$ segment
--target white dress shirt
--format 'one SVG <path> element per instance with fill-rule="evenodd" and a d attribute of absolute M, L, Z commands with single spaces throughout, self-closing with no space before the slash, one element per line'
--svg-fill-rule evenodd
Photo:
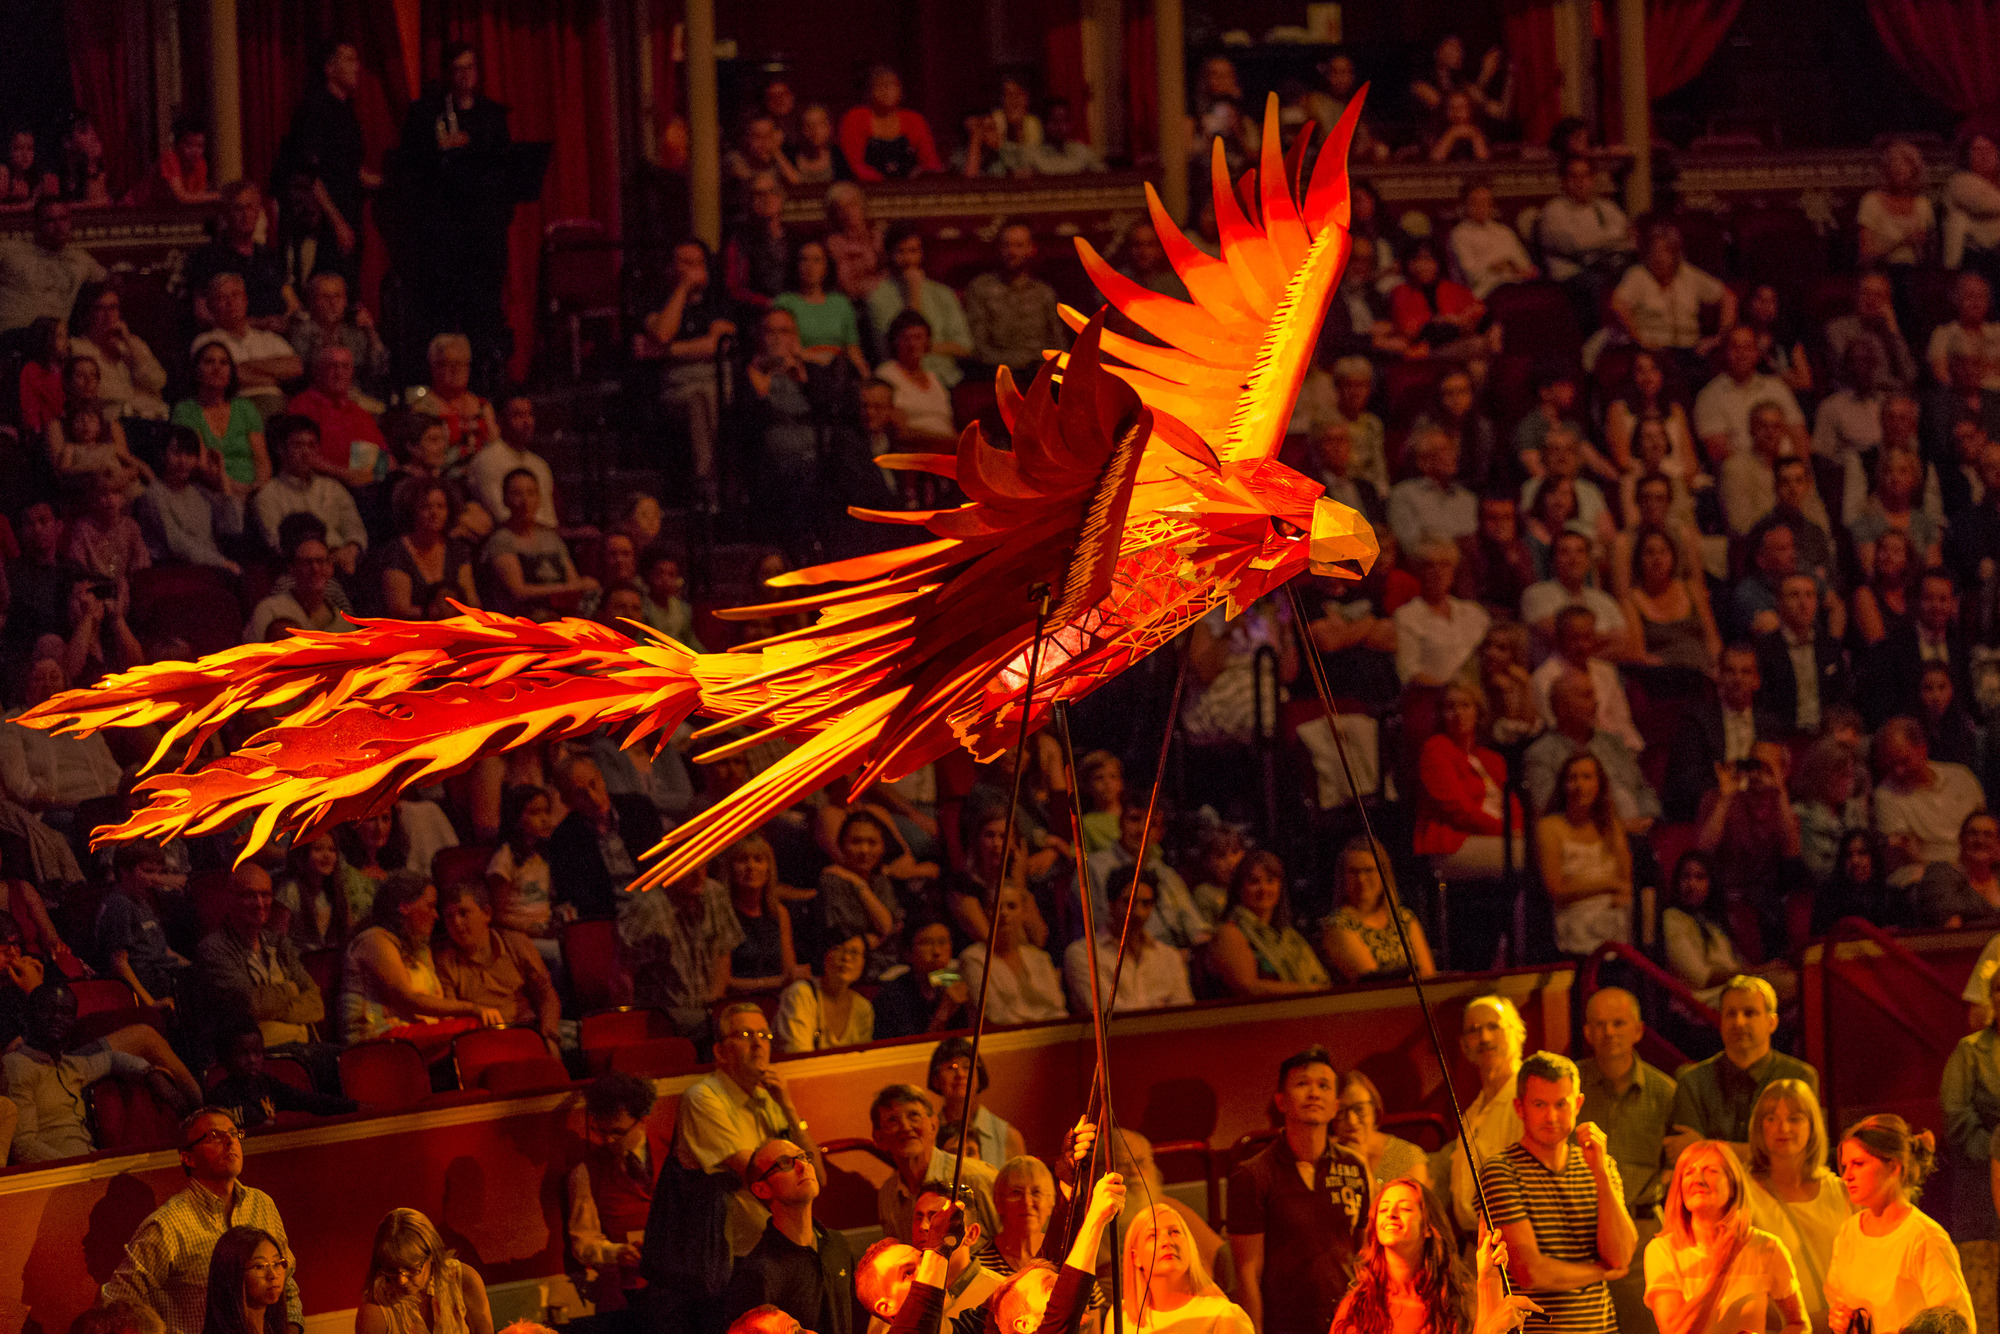
<path fill-rule="evenodd" d="M 1397 609 L 1391 618 L 1397 633 L 1396 663 L 1399 679 L 1406 684 L 1420 675 L 1434 682 L 1448 681 L 1458 675 L 1484 638 L 1491 624 L 1491 617 L 1479 603 L 1448 596 L 1444 611 L 1439 611 L 1422 598 L 1414 598 Z"/>

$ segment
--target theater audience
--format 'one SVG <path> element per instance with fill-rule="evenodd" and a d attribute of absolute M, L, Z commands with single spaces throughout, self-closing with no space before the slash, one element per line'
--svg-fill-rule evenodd
<path fill-rule="evenodd" d="M 284 554 L 281 526 L 290 515 L 303 514 L 313 516 L 325 528 L 325 544 L 339 573 L 353 574 L 370 539 L 350 491 L 338 480 L 319 470 L 322 457 L 319 428 L 310 419 L 286 414 L 273 420 L 270 433 L 278 448 L 281 463 L 278 473 L 258 488 L 250 504 L 260 533 L 269 548 Z"/>
<path fill-rule="evenodd" d="M 228 350 L 235 364 L 238 388 L 267 422 L 281 410 L 284 402 L 283 385 L 303 375 L 303 363 L 283 337 L 253 320 L 244 277 L 231 269 L 217 272 L 202 287 L 211 327 L 194 339 L 189 355 L 198 356 L 207 345 L 219 343 Z M 282 314 L 270 318 L 282 322 Z"/>
<path fill-rule="evenodd" d="M 74 243 L 70 205 L 44 192 L 33 201 L 31 235 L 26 239 L 0 240 L 0 334 L 26 328 L 38 316 L 68 321 L 80 291 L 86 283 L 106 281 L 108 273 L 86 249 Z M 12 173 L 17 189 L 21 178 L 18 168 Z M 23 132 L 14 135 L 14 145 L 19 146 Z"/>
<path fill-rule="evenodd" d="M 305 283 L 303 308 L 293 314 L 284 333 L 297 356 L 309 366 L 318 349 L 335 343 L 346 348 L 353 358 L 356 384 L 364 391 L 356 400 L 371 411 L 380 411 L 380 403 L 370 397 L 383 391 L 390 369 L 390 355 L 367 306 L 350 302 L 348 281 L 337 268 L 320 268 Z"/>
<path fill-rule="evenodd" d="M 1307 939 L 1295 928 L 1283 865 L 1274 854 L 1262 850 L 1246 855 L 1238 865 L 1230 883 L 1225 912 L 1208 947 L 1208 965 L 1230 995 L 1259 997 L 1317 992 L 1329 986 L 1329 978 Z"/>
<path fill-rule="evenodd" d="M 1935 1136 L 1928 1130 L 1914 1132 L 1900 1116 L 1890 1113 L 1866 1117 L 1846 1132 L 1837 1148 L 1841 1175 L 1855 1212 L 1842 1224 L 1834 1242 L 1825 1288 L 1830 1327 L 1840 1334 L 1852 1329 L 1854 1317 L 1865 1312 L 1873 1329 L 1903 1329 L 1925 1308 L 1945 1305 L 1971 1324 L 1975 1317 L 1956 1248 L 1944 1228 L 1914 1204 L 1935 1163 Z"/>
<path fill-rule="evenodd" d="M 1071 1009 L 1084 1015 L 1091 1012 L 1093 995 L 1100 1008 L 1115 996 L 1114 1010 L 1148 1010 L 1193 1004 L 1187 967 L 1180 949 L 1156 939 L 1150 924 L 1155 915 L 1157 886 L 1153 873 L 1128 864 L 1108 872 L 1103 878 L 1108 914 L 1096 922 L 1094 968 L 1087 942 L 1081 937 L 1069 945 L 1064 957 L 1064 975 Z"/>
<path fill-rule="evenodd" d="M 1984 922 L 2000 914 L 2000 875 L 1996 875 L 1996 862 L 2000 862 L 2000 821 L 1983 809 L 1967 814 L 1960 828 L 1955 862 L 1932 862 L 1909 892 L 1910 925 L 1931 928 L 1954 928 L 1969 923 Z"/>
<path fill-rule="evenodd" d="M 1784 899 L 1787 889 L 1795 882 L 1803 842 L 1787 788 L 1791 750 L 1780 742 L 1756 742 L 1749 761 L 1717 770 L 1717 786 L 1704 796 L 1698 816 L 1695 846 L 1716 856 L 1719 898 L 1735 909 L 1748 908 L 1758 919 L 1762 940 L 1750 947 L 1752 958 L 1778 953 L 1789 937 Z"/>
<path fill-rule="evenodd" d="M 265 1066 L 266 1044 L 256 1021 L 250 1020 L 235 1031 L 224 1031 L 218 1039 L 217 1054 L 223 1078 L 209 1086 L 205 1094 L 208 1104 L 225 1108 L 247 1130 L 259 1129 L 286 1113 L 315 1117 L 341 1115 L 356 1111 L 359 1104 L 349 1099 L 325 1094 L 312 1087 L 301 1088 L 269 1072 Z M 320 1053 L 300 1053 L 290 1059 L 306 1060 Z"/>
<path fill-rule="evenodd" d="M 531 469 L 517 468 L 506 476 L 502 490 L 508 521 L 493 530 L 481 553 L 490 603 L 494 610 L 545 622 L 573 612 L 584 596 L 601 589 L 596 578 L 579 574 L 560 534 L 536 521 L 541 505 L 540 485 Z"/>
<path fill-rule="evenodd" d="M 1549 705 L 1555 724 L 1529 745 L 1524 756 L 1524 778 L 1531 804 L 1537 809 L 1546 809 L 1559 790 L 1557 781 L 1562 765 L 1575 753 L 1586 750 L 1597 758 L 1609 783 L 1614 807 L 1630 833 L 1643 833 L 1661 813 L 1658 797 L 1640 770 L 1638 760 L 1622 737 L 1601 727 L 1601 710 L 1592 677 L 1571 670 L 1559 678 L 1550 688 Z"/>
<path fill-rule="evenodd" d="M 396 871 L 384 879 L 377 889 L 366 922 L 345 949 L 339 1000 L 341 1033 L 348 1044 L 387 1036 L 413 1041 L 429 1058 L 437 1057 L 458 1033 L 481 1025 L 499 1027 L 509 1020 L 494 1006 L 447 998 L 432 958 L 431 935 L 438 921 L 437 890 L 426 878 L 412 871 Z"/>
<path fill-rule="evenodd" d="M 1127 1224 L 1122 1261 L 1124 1273 L 1123 1292 L 1131 1293 L 1138 1315 L 1132 1326 L 1140 1334 L 1172 1329 L 1214 1334 L 1250 1334 L 1254 1327 L 1244 1310 L 1228 1298 L 1208 1273 L 1185 1219 L 1169 1202 L 1148 1205 Z"/>
<path fill-rule="evenodd" d="M 1727 926 L 1722 919 L 1721 889 L 1715 885 L 1715 861 L 1711 851 L 1691 849 L 1681 855 L 1670 882 L 1660 924 L 1665 963 L 1700 1002 L 1712 1008 L 1720 1004 L 1726 983 L 1745 971 Z"/>
<path fill-rule="evenodd" d="M 1615 811 L 1602 763 L 1586 750 L 1568 758 L 1557 773 L 1555 791 L 1535 827 L 1541 879 L 1555 906 L 1554 925 L 1557 948 L 1572 956 L 1587 955 L 1606 940 L 1630 943 L 1634 881 L 1632 854 Z"/>
<path fill-rule="evenodd" d="M 1665 1194 L 1661 1151 L 1675 1089 L 1674 1080 L 1639 1057 L 1634 1049 L 1646 1033 L 1637 997 L 1620 987 L 1598 988 L 1585 1002 L 1583 1032 L 1592 1055 L 1579 1063 L 1580 1120 L 1596 1125 L 1605 1136 L 1624 1191 L 1624 1200 L 1642 1248 L 1660 1231 L 1656 1211 Z M 1644 1285 L 1640 1275 L 1611 1280 L 1610 1290 L 1621 1328 L 1633 1328 Z"/>
<path fill-rule="evenodd" d="M 1811 575 L 1795 573 L 1785 576 L 1778 586 L 1777 627 L 1754 638 L 1760 684 L 1757 703 L 1799 736 L 1814 736 L 1830 710 L 1849 702 L 1852 691 L 1845 652 L 1820 614 L 1820 589 Z"/>
<path fill-rule="evenodd" d="M 219 518 L 226 533 L 231 524 L 240 532 L 240 512 L 232 513 L 220 492 L 210 486 L 197 484 L 196 477 L 204 458 L 201 441 L 189 427 L 171 426 L 168 430 L 159 468 L 131 510 L 153 563 L 180 561 L 241 575 L 241 566 L 223 553 L 215 541 Z"/>
<path fill-rule="evenodd" d="M 1726 1140 L 1742 1155 L 1747 1149 L 1752 1107 L 1762 1089 L 1776 1079 L 1797 1079 L 1817 1092 L 1819 1076 L 1811 1066 L 1772 1048 L 1771 1040 L 1779 1022 L 1777 993 L 1768 979 L 1742 974 L 1726 983 L 1720 997 L 1719 1029 L 1724 1051 L 1678 1070 L 1676 1096 L 1671 1115 L 1672 1133 L 1666 1139 L 1667 1154 L 1674 1159 L 1697 1139 Z"/>
<path fill-rule="evenodd" d="M 366 487 L 386 476 L 390 462 L 388 444 L 374 416 L 353 399 L 355 364 L 351 350 L 331 341 L 316 348 L 308 365 L 308 387 L 290 399 L 286 411 L 312 419 L 321 431 L 321 470 L 353 488 Z"/>
<path fill-rule="evenodd" d="M 748 201 L 748 215 L 730 234 L 720 256 L 724 286 L 730 300 L 752 312 L 765 310 L 786 285 L 792 262 L 792 249 L 782 218 L 786 187 L 777 169 L 756 169 L 743 183 Z"/>
<path fill-rule="evenodd" d="M 1536 220 L 1535 235 L 1548 265 L 1549 278 L 1565 287 L 1582 327 L 1592 327 L 1599 321 L 1602 302 L 1631 262 L 1634 252 L 1633 229 L 1621 207 L 1599 193 L 1596 166 L 1589 156 L 1573 154 L 1562 157 L 1559 168 L 1561 192 L 1543 204 Z"/>
<path fill-rule="evenodd" d="M 480 1274 L 448 1249 L 431 1220 L 416 1210 L 397 1207 L 386 1216 L 376 1230 L 362 1288 L 364 1298 L 355 1315 L 356 1334 L 399 1334 L 419 1328 L 435 1334 L 494 1334 L 488 1294 Z"/>
<path fill-rule="evenodd" d="M 1027 940 L 1022 907 L 1023 891 L 1011 885 L 1003 885 L 995 895 L 999 919 L 995 928 L 991 976 L 985 979 L 986 1023 L 993 1024 L 1032 1023 L 1064 1018 L 1067 1014 L 1062 985 L 1048 954 Z M 977 940 L 963 948 L 958 959 L 958 969 L 971 996 L 977 1001 L 988 969 L 987 944 Z"/>

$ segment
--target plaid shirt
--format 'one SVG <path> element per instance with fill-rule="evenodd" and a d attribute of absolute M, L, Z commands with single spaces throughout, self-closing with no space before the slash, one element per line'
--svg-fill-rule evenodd
<path fill-rule="evenodd" d="M 297 1258 L 291 1251 L 277 1207 L 268 1194 L 237 1182 L 227 1203 L 192 1180 L 145 1219 L 127 1244 L 125 1258 L 102 1290 L 101 1301 L 134 1300 L 160 1315 L 169 1334 L 200 1334 L 204 1324 L 208 1273 L 214 1243 L 232 1226 L 258 1227 L 275 1239 L 293 1267 L 286 1280 L 285 1297 L 288 1324 L 303 1330 L 303 1315 L 296 1275 Z"/>

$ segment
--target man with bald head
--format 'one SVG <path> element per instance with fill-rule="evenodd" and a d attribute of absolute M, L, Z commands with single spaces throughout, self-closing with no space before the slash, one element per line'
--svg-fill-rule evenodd
<path fill-rule="evenodd" d="M 223 1021 L 255 1020 L 268 1048 L 296 1046 L 309 1041 L 309 1025 L 325 1021 L 326 1007 L 322 993 L 302 965 L 297 947 L 288 934 L 269 928 L 273 900 L 272 878 L 256 863 L 245 863 L 232 874 L 226 888 L 222 923 L 199 943 L 196 962 L 205 987 L 223 1011 L 214 1017 Z"/>

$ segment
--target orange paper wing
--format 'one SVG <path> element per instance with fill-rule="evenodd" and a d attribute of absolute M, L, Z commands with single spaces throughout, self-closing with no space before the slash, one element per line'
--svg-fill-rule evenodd
<path fill-rule="evenodd" d="M 1149 184 L 1147 195 L 1153 225 L 1192 302 L 1145 290 L 1110 267 L 1084 239 L 1076 241 L 1084 267 L 1112 307 L 1169 345 L 1162 347 L 1107 333 L 1102 349 L 1117 361 L 1110 369 L 1131 385 L 1156 416 L 1156 437 L 1183 431 L 1206 442 L 1223 463 L 1276 456 L 1349 250 L 1346 158 L 1366 93 L 1356 95 L 1320 153 L 1310 185 L 1295 199 L 1297 152 L 1289 165 L 1280 153 L 1276 96 L 1268 104 L 1260 168 L 1243 179 L 1258 216 L 1250 217 L 1229 181 L 1219 140 L 1213 147 L 1212 187 L 1222 253 L 1220 260 L 1200 252 L 1176 227 Z M 1075 329 L 1086 322 L 1079 312 L 1064 306 L 1062 316 Z"/>

